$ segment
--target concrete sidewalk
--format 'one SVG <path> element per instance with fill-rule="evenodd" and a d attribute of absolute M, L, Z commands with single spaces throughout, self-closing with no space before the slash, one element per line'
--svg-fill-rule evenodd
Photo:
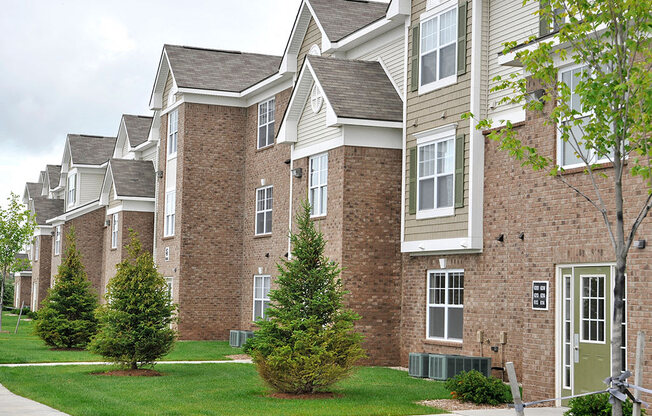
<path fill-rule="evenodd" d="M 455 415 L 472 416 L 515 416 L 516 414 L 515 409 L 492 409 L 490 410 L 476 410 L 456 411 L 451 414 Z M 525 416 L 563 416 L 563 413 L 569 408 L 559 407 L 553 407 L 549 408 L 527 408 L 524 410 Z"/>
<path fill-rule="evenodd" d="M 68 416 L 66 414 L 39 403 L 17 395 L 10 392 L 10 391 L 0 384 L 0 414 L 4 416 Z"/>
<path fill-rule="evenodd" d="M 44 363 L 32 363 L 10 364 L 0 364 L 0 367 L 32 367 L 55 366 L 68 366 L 91 365 L 111 365 L 116 364 L 111 362 L 48 362 Z M 155 365 L 176 364 L 219 364 L 238 363 L 251 364 L 253 360 L 247 359 L 243 360 L 230 360 L 208 361 L 157 361 Z"/>

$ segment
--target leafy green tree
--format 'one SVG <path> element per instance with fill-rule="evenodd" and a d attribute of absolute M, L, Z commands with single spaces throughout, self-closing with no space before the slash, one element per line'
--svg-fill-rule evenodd
<path fill-rule="evenodd" d="M 131 241 L 126 247 L 129 256 L 117 266 L 117 273 L 108 283 L 106 296 L 107 304 L 101 306 L 97 311 L 99 322 L 99 331 L 89 344 L 89 350 L 115 362 L 133 369 L 152 364 L 159 358 L 167 354 L 173 347 L 176 335 L 174 330 L 170 328 L 176 307 L 172 302 L 164 277 L 157 271 L 151 254 L 143 250 L 136 232 L 130 230 Z"/>
<path fill-rule="evenodd" d="M 54 287 L 50 289 L 37 314 L 34 329 L 35 333 L 49 346 L 57 348 L 84 348 L 88 343 L 97 330 L 97 321 L 94 312 L 98 305 L 97 295 L 93 291 L 85 271 L 80 252 L 76 247 L 76 242 L 74 228 L 71 229 L 67 236 L 67 247 L 55 278 Z"/>
<path fill-rule="evenodd" d="M 570 146 L 591 184 L 587 187 L 575 182 L 579 176 L 565 175 L 557 161 L 519 138 L 511 123 L 507 122 L 504 128 L 491 133 L 489 137 L 500 143 L 500 148 L 507 151 L 525 166 L 547 172 L 585 200 L 602 218 L 614 251 L 616 262 L 612 332 L 612 376 L 618 376 L 622 368 L 620 349 L 623 344 L 621 325 L 624 314 L 625 275 L 629 251 L 640 225 L 652 207 L 652 194 L 650 121 L 652 116 L 652 12 L 652 0 L 618 0 L 598 1 L 576 0 L 541 0 L 540 17 L 555 30 L 544 40 L 530 39 L 528 47 L 514 49 L 516 42 L 506 43 L 504 53 L 515 51 L 515 58 L 522 63 L 525 74 L 544 89 L 542 100 L 531 99 L 530 81 L 515 74 L 507 79 L 497 78 L 499 85 L 493 90 L 507 90 L 511 92 L 502 102 L 517 103 L 527 110 L 539 112 L 549 125 L 554 125 L 565 146 Z M 642 179 L 648 192 L 641 203 L 634 198 L 627 200 L 623 197 L 623 177 L 628 174 Z M 558 75 L 558 62 L 570 62 L 583 66 L 574 76 L 562 80 Z M 596 169 L 598 160 L 610 161 L 613 168 L 607 171 Z M 477 123 L 479 130 L 492 127 L 492 120 L 482 120 Z M 613 415 L 622 416 L 621 402 L 613 406 Z M 625 212 L 634 213 L 629 218 Z M 572 94 L 580 99 L 571 99 Z"/>
<path fill-rule="evenodd" d="M 343 302 L 345 294 L 339 276 L 341 268 L 324 256 L 325 241 L 321 232 L 317 230 L 310 218 L 310 204 L 305 200 L 297 217 L 298 233 L 290 235 L 293 250 L 290 261 L 283 259 L 279 266 L 278 289 L 270 291 L 270 305 L 267 311 L 268 320 L 258 320 L 255 335 L 246 345 L 246 351 L 251 354 L 260 375 L 270 386 L 279 391 L 289 393 L 312 393 L 350 375 L 355 362 L 366 356 L 361 346 L 362 337 L 353 331 L 353 323 L 360 317 L 345 306 Z"/>
<path fill-rule="evenodd" d="M 1 312 L 5 299 L 5 283 L 9 273 L 15 271 L 21 267 L 21 261 L 17 258 L 17 254 L 22 250 L 24 246 L 30 242 L 33 237 L 34 230 L 36 225 L 34 215 L 19 202 L 18 196 L 12 192 L 8 200 L 8 206 L 4 209 L 0 208 L 0 269 L 2 273 L 0 284 L 0 310 Z M 0 312 L 0 332 L 2 328 L 2 315 Z"/>

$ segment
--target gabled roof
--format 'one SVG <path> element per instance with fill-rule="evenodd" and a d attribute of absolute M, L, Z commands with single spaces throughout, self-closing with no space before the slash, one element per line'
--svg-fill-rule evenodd
<path fill-rule="evenodd" d="M 106 162 L 112 155 L 115 146 L 116 138 L 114 137 L 92 136 L 88 135 L 68 134 L 67 139 L 71 157 L 73 164 L 90 165 L 100 165 Z"/>
<path fill-rule="evenodd" d="M 379 62 L 340 59 L 315 56 L 307 56 L 311 67 L 323 92 L 334 111 L 337 117 L 346 118 L 402 122 L 403 114 L 403 103 L 401 98 Z"/>
<path fill-rule="evenodd" d="M 134 197 L 155 198 L 155 185 L 156 175 L 152 161 L 116 159 L 110 159 L 109 164 L 109 169 L 107 169 L 107 175 L 112 175 L 114 185 L 116 193 L 119 197 Z"/>
<path fill-rule="evenodd" d="M 33 202 L 34 210 L 36 214 L 36 221 L 38 225 L 46 225 L 46 220 L 59 216 L 64 213 L 64 199 L 51 199 L 44 197 L 34 197 Z"/>
<path fill-rule="evenodd" d="M 178 88 L 186 88 L 233 92 L 240 92 L 257 83 L 277 73 L 281 58 L 277 56 L 190 47 L 185 46 L 165 45 L 164 50 L 175 81 Z"/>
<path fill-rule="evenodd" d="M 61 169 L 61 165 L 46 165 L 47 177 L 49 185 L 49 189 L 53 189 L 57 187 L 59 185 Z"/>
<path fill-rule="evenodd" d="M 357 0 L 308 0 L 310 5 L 314 11 L 317 19 L 331 42 L 336 42 L 353 33 L 385 17 L 388 7 L 388 3 Z"/>
<path fill-rule="evenodd" d="M 43 184 L 39 183 L 28 182 L 27 181 L 25 190 L 27 195 L 26 196 L 30 199 L 32 199 L 36 197 L 40 197 Z"/>
<path fill-rule="evenodd" d="M 130 146 L 133 148 L 143 143 L 147 140 L 153 117 L 149 116 L 130 115 L 124 114 L 123 118 Z"/>

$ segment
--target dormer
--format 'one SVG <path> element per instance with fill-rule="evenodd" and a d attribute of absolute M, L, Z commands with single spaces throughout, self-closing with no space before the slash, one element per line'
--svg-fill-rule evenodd
<path fill-rule="evenodd" d="M 156 175 L 152 161 L 141 160 L 110 159 L 102 182 L 99 205 L 107 205 L 107 215 L 113 214 L 123 210 L 127 211 L 154 212 Z"/>
<path fill-rule="evenodd" d="M 148 141 L 153 118 L 149 116 L 128 115 L 124 114 L 121 119 L 115 147 L 113 154 L 113 158 L 124 159 L 140 159 L 140 150 Z"/>

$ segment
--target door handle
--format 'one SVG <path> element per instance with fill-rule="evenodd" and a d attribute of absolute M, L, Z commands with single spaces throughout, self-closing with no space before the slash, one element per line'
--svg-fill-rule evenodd
<path fill-rule="evenodd" d="M 574 362 L 577 363 L 579 362 L 579 334 L 575 333 L 577 334 L 574 334 L 573 344 L 574 356 Z"/>

